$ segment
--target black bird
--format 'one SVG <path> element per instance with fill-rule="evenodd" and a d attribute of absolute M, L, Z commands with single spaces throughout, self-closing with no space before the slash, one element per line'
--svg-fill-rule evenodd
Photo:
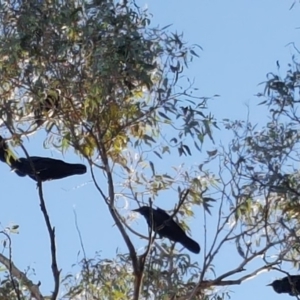
<path fill-rule="evenodd" d="M 280 294 L 283 293 L 287 293 L 292 296 L 299 295 L 300 293 L 300 275 L 291 275 L 281 279 L 273 281 L 272 283 L 267 285 L 268 286 L 272 286 L 275 292 Z"/>
<path fill-rule="evenodd" d="M 0 135 L 0 160 L 8 164 L 15 171 L 17 175 L 22 176 L 28 176 L 37 182 L 36 174 L 40 179 L 41 181 L 45 181 L 59 179 L 74 175 L 78 175 L 86 173 L 87 169 L 85 165 L 81 164 L 73 164 L 67 163 L 61 160 L 44 157 L 31 156 L 30 159 L 24 158 L 16 158 L 5 142 Z M 32 165 L 34 166 L 34 170 L 33 170 Z M 30 160 L 32 164 L 31 166 Z"/>
<path fill-rule="evenodd" d="M 27 175 L 34 180 L 37 181 L 36 174 L 40 179 L 41 181 L 45 181 L 59 179 L 74 175 L 78 175 L 86 173 L 87 170 L 85 165 L 81 164 L 73 164 L 67 163 L 61 160 L 44 157 L 31 156 L 30 159 L 25 158 L 21 158 L 16 161 L 12 165 L 12 167 L 16 172 L 19 176 L 25 176 Z M 35 171 L 34 172 L 30 162 L 31 161 L 34 167 Z"/>
<path fill-rule="evenodd" d="M 155 232 L 161 237 L 165 237 L 175 242 L 179 242 L 181 244 L 186 248 L 192 252 L 197 254 L 200 252 L 200 248 L 199 244 L 187 236 L 183 229 L 163 210 L 159 208 L 155 209 L 145 206 L 136 209 L 132 211 L 138 212 L 144 216 L 150 228 Z M 153 220 L 153 226 L 151 225 Z"/>

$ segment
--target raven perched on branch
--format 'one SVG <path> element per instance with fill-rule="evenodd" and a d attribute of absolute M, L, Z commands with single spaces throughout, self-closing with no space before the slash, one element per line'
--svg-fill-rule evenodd
<path fill-rule="evenodd" d="M 287 293 L 292 296 L 299 295 L 300 293 L 300 275 L 291 275 L 281 279 L 273 281 L 272 283 L 267 285 L 268 286 L 272 286 L 275 292 L 280 294 L 283 293 Z"/>
<path fill-rule="evenodd" d="M 81 164 L 73 164 L 67 163 L 61 160 L 54 159 L 45 157 L 32 156 L 28 158 L 16 158 L 13 153 L 8 147 L 4 139 L 0 135 L 0 160 L 8 164 L 15 171 L 17 175 L 22 176 L 28 176 L 37 182 L 37 176 L 41 181 L 45 181 L 59 179 L 74 175 L 78 175 L 86 173 L 87 169 L 85 165 Z M 32 164 L 34 168 L 33 171 Z"/>
<path fill-rule="evenodd" d="M 159 208 L 155 209 L 145 206 L 136 209 L 132 211 L 138 212 L 144 216 L 150 228 L 155 232 L 161 237 L 165 237 L 175 242 L 179 242 L 181 244 L 190 251 L 197 254 L 200 252 L 200 248 L 199 244 L 187 236 L 183 229 L 163 210 Z M 153 220 L 153 225 L 151 224 Z"/>

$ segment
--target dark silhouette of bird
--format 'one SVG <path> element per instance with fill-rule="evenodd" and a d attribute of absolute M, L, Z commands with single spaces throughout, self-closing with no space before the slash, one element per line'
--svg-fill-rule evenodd
<path fill-rule="evenodd" d="M 38 181 L 37 176 L 41 181 L 45 181 L 59 179 L 74 175 L 80 175 L 86 173 L 87 169 L 85 165 L 81 164 L 75 164 L 67 163 L 61 160 L 44 157 L 32 156 L 28 158 L 16 158 L 12 152 L 7 145 L 4 139 L 0 135 L 0 160 L 8 164 L 16 174 L 23 177 L 28 176 L 34 180 Z"/>
<path fill-rule="evenodd" d="M 300 293 L 300 275 L 291 275 L 281 279 L 273 281 L 272 283 L 267 285 L 268 286 L 272 286 L 275 292 L 280 294 L 283 293 L 287 293 L 292 296 L 299 295 Z"/>
<path fill-rule="evenodd" d="M 155 232 L 161 237 L 165 237 L 175 242 L 179 242 L 181 244 L 190 251 L 197 254 L 200 252 L 200 248 L 199 244 L 187 236 L 183 229 L 163 210 L 159 208 L 155 209 L 145 206 L 136 209 L 132 211 L 138 212 L 144 216 L 150 228 Z"/>
<path fill-rule="evenodd" d="M 31 156 L 30 159 L 25 158 L 21 158 L 16 161 L 12 166 L 12 167 L 16 172 L 19 176 L 24 176 L 28 175 L 32 179 L 37 181 L 37 175 L 41 181 L 45 181 L 65 178 L 66 177 L 76 175 L 80 175 L 86 173 L 87 170 L 85 165 L 81 164 L 75 164 L 67 163 L 61 160 L 44 157 Z M 33 163 L 34 171 L 32 167 L 30 161 Z"/>

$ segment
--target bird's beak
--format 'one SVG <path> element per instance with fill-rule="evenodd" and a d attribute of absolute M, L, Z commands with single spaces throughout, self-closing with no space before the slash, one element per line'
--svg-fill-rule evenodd
<path fill-rule="evenodd" d="M 271 284 L 265 285 L 268 286 L 272 286 L 272 282 Z"/>
<path fill-rule="evenodd" d="M 131 210 L 134 212 L 139 212 L 139 208 L 137 209 Z"/>

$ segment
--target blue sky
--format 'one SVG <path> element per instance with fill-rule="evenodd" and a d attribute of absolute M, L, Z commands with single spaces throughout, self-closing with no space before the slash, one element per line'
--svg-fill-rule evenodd
<path fill-rule="evenodd" d="M 137 2 L 142 6 L 147 3 L 149 10 L 153 15 L 152 26 L 173 24 L 170 30 L 176 30 L 184 33 L 185 40 L 191 44 L 199 44 L 204 50 L 185 73 L 188 78 L 195 79 L 195 87 L 199 87 L 199 95 L 208 97 L 217 94 L 221 95 L 210 103 L 210 109 L 217 118 L 245 119 L 247 115 L 246 103 L 250 105 L 251 120 L 262 123 L 266 122 L 266 115 L 262 108 L 256 106 L 259 100 L 254 95 L 262 91 L 263 87 L 257 85 L 266 79 L 267 72 L 277 72 L 276 61 L 279 61 L 282 68 L 278 73 L 284 75 L 285 65 L 291 61 L 291 55 L 295 53 L 291 46 L 285 46 L 292 41 L 297 44 L 299 33 L 299 6 L 289 11 L 292 1 L 266 0 L 239 1 L 207 0 L 173 1 L 141 0 Z M 95 251 L 101 250 L 103 258 L 114 256 L 118 247 L 122 252 L 127 251 L 119 233 L 115 227 L 106 206 L 91 182 L 91 177 L 89 173 L 82 176 L 76 176 L 44 184 L 44 194 L 52 223 L 56 228 L 57 240 L 58 262 L 64 273 L 72 270 L 71 265 L 77 261 L 77 256 L 80 246 L 74 223 L 74 208 L 78 216 L 78 221 L 87 254 L 92 257 Z M 9 172 L 9 168 L 2 164 L 0 168 L 2 203 L 0 218 L 2 228 L 13 223 L 20 224 L 20 234 L 12 236 L 14 263 L 21 269 L 26 269 L 28 265 L 35 269 L 37 276 L 33 280 L 42 282 L 41 289 L 45 293 L 52 289 L 52 277 L 50 265 L 49 241 L 42 215 L 40 211 L 36 185 L 30 178 L 20 178 Z M 271 288 L 264 286 L 282 274 L 273 272 L 264 274 L 239 286 L 230 287 L 232 300 L 273 299 L 289 299 L 289 296 L 275 294 Z M 58 158 L 62 158 L 60 154 L 53 149 L 47 150 L 42 147 L 42 136 L 32 137 L 30 142 L 25 141 L 25 145 L 30 154 Z M 236 256 L 231 254 L 229 247 L 223 251 L 216 263 L 216 269 L 219 275 L 236 264 Z M 191 223 L 192 235 L 196 240 L 201 240 L 201 228 L 196 217 Z M 215 131 L 216 144 L 228 142 L 229 138 L 224 132 Z M 144 219 L 139 219 L 134 225 L 142 232 L 146 232 Z M 201 160 L 201 154 L 184 160 L 188 163 L 193 164 Z M 79 162 L 79 158 L 69 153 L 64 159 L 69 162 Z M 175 204 L 160 198 L 163 208 L 170 209 Z M 170 162 L 182 162 L 175 154 L 170 157 Z M 140 240 L 134 239 L 136 247 L 144 245 Z M 194 257 L 200 264 L 203 258 L 201 254 Z M 162 169 L 168 166 L 169 162 L 163 163 L 158 161 Z M 24 156 L 20 150 L 17 155 Z M 104 191 L 106 182 L 103 178 Z"/>
<path fill-rule="evenodd" d="M 291 57 L 295 52 L 292 46 L 286 46 L 292 41 L 299 47 L 298 41 L 299 35 L 299 6 L 289 11 L 292 1 L 258 1 L 241 1 L 237 0 L 227 1 L 218 0 L 206 1 L 176 1 L 167 0 L 159 3 L 152 1 L 147 1 L 149 9 L 154 15 L 152 25 L 157 23 L 162 26 L 171 23 L 178 32 L 183 32 L 186 42 L 199 44 L 204 49 L 200 57 L 185 73 L 188 77 L 193 78 L 201 96 L 211 96 L 217 93 L 221 96 L 210 103 L 209 107 L 218 120 L 225 118 L 234 119 L 245 119 L 247 115 L 246 103 L 250 108 L 250 119 L 255 123 L 263 124 L 267 121 L 266 111 L 256 104 L 262 101 L 253 95 L 263 91 L 263 85 L 257 85 L 266 80 L 266 73 L 271 72 L 284 76 L 287 63 L 291 63 Z M 254 279 L 245 282 L 241 285 L 228 287 L 232 292 L 231 300 L 274 299 L 288 300 L 291 296 L 277 294 L 269 287 L 264 286 L 277 278 L 283 277 L 281 273 L 275 272 L 267 272 Z M 215 263 L 217 276 L 237 265 L 240 259 L 230 247 L 226 247 L 218 257 Z M 225 144 L 229 139 L 225 132 L 215 131 L 216 141 Z M 254 266 L 260 265 L 258 260 L 253 263 L 246 270 L 253 270 Z M 193 222 L 192 231 L 195 235 L 198 219 Z M 293 270 L 287 267 L 285 270 L 294 274 L 298 270 Z M 276 64 L 277 59 L 282 68 L 278 71 Z M 202 262 L 203 258 L 199 257 L 197 261 Z"/>

